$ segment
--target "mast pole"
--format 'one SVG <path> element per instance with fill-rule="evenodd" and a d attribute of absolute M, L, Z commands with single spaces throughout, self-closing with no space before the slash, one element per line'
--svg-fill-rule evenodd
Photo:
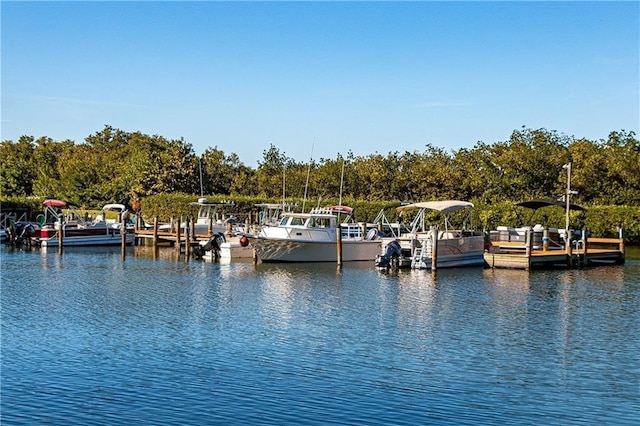
<path fill-rule="evenodd" d="M 566 224 L 565 229 L 568 235 L 569 228 L 570 224 L 570 208 L 571 186 L 571 169 L 573 163 L 569 162 L 562 167 L 567 169 L 567 185 L 565 199 L 566 197 L 566 209 L 565 216 Z"/>
<path fill-rule="evenodd" d="M 308 169 L 306 181 L 304 194 L 303 201 L 302 211 L 304 214 L 307 195 L 307 191 L 309 182 L 309 179 L 311 164 L 313 156 L 313 151 L 315 139 L 315 137 L 312 143 L 311 154 L 311 155 L 308 167 Z"/>

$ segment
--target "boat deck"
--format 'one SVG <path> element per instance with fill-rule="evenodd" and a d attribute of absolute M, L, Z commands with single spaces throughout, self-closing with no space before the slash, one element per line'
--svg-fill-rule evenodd
<path fill-rule="evenodd" d="M 530 247 L 530 243 L 524 242 L 492 241 L 489 250 L 486 250 L 484 255 L 485 261 L 489 267 L 494 268 L 529 269 L 538 268 L 569 267 L 590 266 L 605 264 L 623 264 L 625 259 L 624 248 L 624 241 L 619 238 L 591 238 L 574 242 L 574 246 L 570 246 L 566 248 L 556 248 L 550 249 Z"/>

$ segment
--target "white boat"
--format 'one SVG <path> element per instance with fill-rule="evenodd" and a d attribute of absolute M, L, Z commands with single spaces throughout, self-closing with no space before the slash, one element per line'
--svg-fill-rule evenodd
<path fill-rule="evenodd" d="M 252 233 L 257 234 L 263 226 L 274 226 L 278 224 L 282 213 L 291 211 L 297 205 L 282 203 L 260 203 L 254 205 L 258 210 L 256 217 L 257 222 L 246 227 L 241 223 L 234 224 L 231 234 L 219 231 L 213 234 L 209 241 L 205 241 L 201 242 L 202 248 L 201 252 L 203 256 L 207 256 L 214 260 L 219 258 L 228 260 L 239 259 L 252 259 L 254 256 L 253 248 L 250 244 L 248 238 L 244 235 Z"/>
<path fill-rule="evenodd" d="M 415 214 L 409 227 L 410 231 L 394 237 L 383 237 L 383 251 L 375 260 L 376 267 L 383 269 L 411 267 L 417 269 L 431 269 L 434 255 L 436 260 L 436 268 L 471 266 L 477 266 L 484 265 L 484 251 L 485 233 L 466 228 L 470 221 L 473 204 L 469 202 L 454 200 L 441 201 L 422 202 L 397 207 L 397 212 L 401 214 Z M 451 226 L 452 214 L 463 224 L 457 229 Z M 427 220 L 432 212 L 437 212 L 437 217 L 431 222 Z"/>
<path fill-rule="evenodd" d="M 193 225 L 196 235 L 223 233 L 227 233 L 237 220 L 232 216 L 228 217 L 219 210 L 236 205 L 230 201 L 212 202 L 208 201 L 207 198 L 199 198 L 197 202 L 193 202 L 189 203 L 190 206 L 198 208 L 197 216 L 194 219 Z M 172 232 L 172 224 L 163 224 L 158 227 L 159 232 Z M 186 221 L 180 224 L 183 233 L 186 228 Z"/>
<path fill-rule="evenodd" d="M 254 257 L 253 248 L 246 236 L 235 236 L 227 239 L 223 242 L 220 245 L 219 255 L 220 259 L 250 259 Z"/>
<path fill-rule="evenodd" d="M 258 209 L 257 218 L 257 222 L 256 224 L 258 229 L 264 226 L 275 226 L 279 224 L 283 213 L 288 213 L 293 211 L 297 206 L 297 204 L 286 203 L 260 203 L 253 205 Z"/>
<path fill-rule="evenodd" d="M 276 226 L 263 226 L 257 235 L 247 235 L 251 245 L 255 251 L 258 258 L 264 262 L 337 262 L 338 256 L 337 231 L 340 231 L 342 261 L 369 261 L 374 260 L 381 250 L 381 242 L 377 237 L 377 232 L 373 230 L 367 234 L 365 224 L 353 222 L 352 217 L 353 210 L 346 206 L 333 206 L 328 208 L 316 208 L 307 213 L 284 212 L 280 221 Z M 344 216 L 345 220 L 340 223 L 339 216 Z"/>
<path fill-rule="evenodd" d="M 37 218 L 42 227 L 33 236 L 35 243 L 43 247 L 60 247 L 60 234 L 62 234 L 62 246 L 95 246 L 122 245 L 122 220 L 127 221 L 125 227 L 127 231 L 125 236 L 125 245 L 132 245 L 135 240 L 133 225 L 128 219 L 128 212 L 125 206 L 121 204 L 108 204 L 104 206 L 94 220 L 82 216 L 75 208 L 64 201 L 51 199 L 43 202 L 45 213 Z"/>

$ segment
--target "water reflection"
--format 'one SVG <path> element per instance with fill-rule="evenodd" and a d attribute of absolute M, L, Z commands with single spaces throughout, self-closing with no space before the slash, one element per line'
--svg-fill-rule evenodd
<path fill-rule="evenodd" d="M 407 271 L 399 271 L 397 275 L 398 280 L 397 303 L 399 322 L 409 327 L 415 326 L 422 327 L 431 323 L 431 318 L 437 291 L 437 273 L 433 273 L 423 270 L 409 270 Z"/>
<path fill-rule="evenodd" d="M 106 421 L 116 424 L 221 424 L 434 424 L 536 424 L 543 417 L 549 424 L 633 424 L 637 417 L 640 304 L 639 263 L 631 261 L 624 266 L 584 270 L 526 271 L 468 269 L 380 273 L 370 265 L 299 264 L 291 265 L 211 262 L 179 257 L 174 250 L 161 248 L 157 254 L 139 246 L 123 262 L 117 250 L 86 251 L 1 253 L 2 424 L 94 424 Z"/>

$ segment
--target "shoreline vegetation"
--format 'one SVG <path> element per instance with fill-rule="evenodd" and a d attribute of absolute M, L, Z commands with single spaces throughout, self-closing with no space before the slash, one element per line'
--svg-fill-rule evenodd
<path fill-rule="evenodd" d="M 232 213 L 242 220 L 260 202 L 283 202 L 298 203 L 299 209 L 341 203 L 354 207 L 358 221 L 372 221 L 383 206 L 392 201 L 410 202 L 449 199 L 469 200 L 475 204 L 474 226 L 482 230 L 506 224 L 544 223 L 564 229 L 564 210 L 551 207 L 539 210 L 533 215 L 516 207 L 514 203 L 537 198 L 559 198 L 566 193 L 567 175 L 562 165 L 572 162 L 571 189 L 577 192 L 570 201 L 588 208 L 586 213 L 571 212 L 571 224 L 574 229 L 586 228 L 597 235 L 615 234 L 617 226 L 623 226 L 626 240 L 633 244 L 640 244 L 640 143 L 633 131 L 612 131 L 606 140 L 592 141 L 547 130 L 522 128 L 514 131 L 509 140 L 491 143 L 477 142 L 474 147 L 448 151 L 426 143 L 423 152 L 396 151 L 355 157 L 352 152 L 338 153 L 334 159 L 322 158 L 302 163 L 289 157 L 272 143 L 255 169 L 245 165 L 235 153 L 227 154 L 216 146 L 207 148 L 202 155 L 196 155 L 192 146 L 182 139 L 170 141 L 162 136 L 123 131 L 106 125 L 102 130 L 89 136 L 81 143 L 23 136 L 17 141 L 5 140 L 0 145 L 0 208 L 4 211 L 22 209 L 40 213 L 45 198 L 59 198 L 88 211 L 107 203 L 122 203 L 129 206 L 139 199 L 142 217 L 147 221 L 194 214 L 187 205 L 202 195 L 212 200 L 233 200 L 236 204 Z"/>

